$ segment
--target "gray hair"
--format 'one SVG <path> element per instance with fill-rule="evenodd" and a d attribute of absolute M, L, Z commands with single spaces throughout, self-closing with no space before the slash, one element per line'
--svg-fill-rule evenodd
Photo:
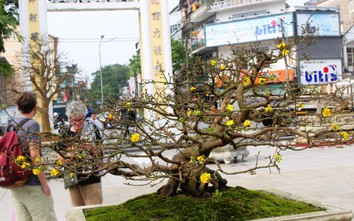
<path fill-rule="evenodd" d="M 73 101 L 68 104 L 66 108 L 66 114 L 68 118 L 75 117 L 86 116 L 87 112 L 87 108 L 85 104 L 83 102 L 79 101 Z"/>

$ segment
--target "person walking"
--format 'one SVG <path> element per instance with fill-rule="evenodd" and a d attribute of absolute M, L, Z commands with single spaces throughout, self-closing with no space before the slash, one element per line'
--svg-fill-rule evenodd
<path fill-rule="evenodd" d="M 90 117 L 85 119 L 87 112 L 87 108 L 85 104 L 80 101 L 75 101 L 68 104 L 66 110 L 66 115 L 68 116 L 71 126 L 62 135 L 62 139 L 58 159 L 66 166 L 73 169 L 64 174 L 64 182 L 69 191 L 73 207 L 74 206 L 81 206 L 99 204 L 103 203 L 102 193 L 101 178 L 98 172 L 94 172 L 102 161 L 103 153 L 103 149 L 102 145 L 97 145 L 94 124 L 98 130 L 103 130 L 103 125 L 98 123 L 97 119 L 94 120 Z"/>
<path fill-rule="evenodd" d="M 54 205 L 50 187 L 44 173 L 44 171 L 40 170 L 39 174 L 35 175 L 32 173 L 28 178 L 27 182 L 22 186 L 11 189 L 14 206 L 16 221 L 38 221 L 49 220 L 53 221 L 57 220 L 54 208 Z M 16 127 L 22 120 L 28 119 L 18 131 L 19 141 L 26 159 L 34 165 L 40 165 L 40 157 L 41 139 L 39 134 L 40 128 L 39 124 L 32 118 L 35 116 L 37 109 L 36 95 L 31 92 L 24 92 L 17 98 L 16 103 L 21 116 L 15 118 L 9 123 L 8 127 Z"/>

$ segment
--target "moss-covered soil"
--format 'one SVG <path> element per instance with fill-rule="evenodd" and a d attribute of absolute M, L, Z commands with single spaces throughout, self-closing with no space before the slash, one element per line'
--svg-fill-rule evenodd
<path fill-rule="evenodd" d="M 218 221 L 222 220 L 229 221 L 244 220 L 298 214 L 325 210 L 310 204 L 277 197 L 277 196 L 259 191 L 253 191 L 239 187 L 229 188 L 208 198 L 195 198 L 184 195 L 180 195 L 173 197 L 162 197 L 155 193 L 140 196 L 117 206 L 105 207 L 83 210 L 87 221 L 137 221 L 175 221 L 198 220 Z"/>

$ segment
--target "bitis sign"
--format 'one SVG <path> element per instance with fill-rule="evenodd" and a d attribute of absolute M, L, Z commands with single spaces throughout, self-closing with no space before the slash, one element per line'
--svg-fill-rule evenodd
<path fill-rule="evenodd" d="M 335 59 L 330 59 L 326 60 L 318 60 L 300 61 L 300 70 L 301 74 L 300 78 L 302 86 L 303 85 L 315 85 L 332 83 L 337 82 L 337 81 L 342 79 L 342 69 L 341 60 Z"/>

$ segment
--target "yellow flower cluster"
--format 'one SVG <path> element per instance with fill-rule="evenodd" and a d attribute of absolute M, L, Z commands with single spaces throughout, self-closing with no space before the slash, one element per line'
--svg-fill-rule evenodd
<path fill-rule="evenodd" d="M 327 107 L 323 109 L 322 113 L 323 117 L 330 117 L 331 116 L 331 112 L 329 108 L 327 108 Z"/>
<path fill-rule="evenodd" d="M 136 133 L 134 134 L 132 134 L 131 137 L 131 141 L 134 143 L 138 142 L 140 139 L 140 134 Z"/>
<path fill-rule="evenodd" d="M 252 125 L 250 121 L 249 120 L 245 120 L 243 124 L 244 127 L 247 128 L 251 127 Z"/>
<path fill-rule="evenodd" d="M 227 111 L 233 111 L 233 105 L 232 104 L 228 104 L 226 108 Z"/>
<path fill-rule="evenodd" d="M 277 153 L 274 154 L 274 159 L 277 163 L 281 163 L 280 162 L 282 159 L 282 155 L 277 152 Z"/>
<path fill-rule="evenodd" d="M 226 123 L 227 126 L 232 126 L 234 123 L 234 121 L 232 120 L 228 120 Z"/>
<path fill-rule="evenodd" d="M 200 181 L 204 184 L 208 183 L 209 182 L 211 178 L 211 174 L 209 173 L 204 173 L 200 175 Z"/>
<path fill-rule="evenodd" d="M 204 156 L 205 155 L 201 156 L 198 156 L 197 159 L 199 163 L 203 163 L 205 159 Z"/>
<path fill-rule="evenodd" d="M 35 169 L 32 170 L 32 171 L 34 175 L 38 175 L 40 172 L 41 171 L 37 168 Z"/>
<path fill-rule="evenodd" d="M 262 85 L 264 85 L 266 83 L 266 79 L 264 78 L 260 78 L 259 80 L 259 84 Z"/>
<path fill-rule="evenodd" d="M 339 129 L 339 128 L 338 124 L 333 124 L 332 123 L 331 128 L 333 131 L 338 131 Z"/>
<path fill-rule="evenodd" d="M 279 44 L 278 43 L 277 47 L 280 51 L 283 56 L 287 55 L 287 53 L 288 55 L 290 51 L 286 48 L 286 44 L 283 42 Z"/>
<path fill-rule="evenodd" d="M 25 157 L 21 155 L 20 155 L 15 159 L 15 163 L 21 167 L 21 169 L 28 169 L 31 165 L 30 163 L 26 162 Z"/>
<path fill-rule="evenodd" d="M 50 173 L 50 175 L 54 177 L 58 175 L 59 173 L 59 171 L 55 168 L 53 168 Z"/>
<path fill-rule="evenodd" d="M 344 141 L 347 141 L 349 137 L 350 136 L 348 132 L 343 131 L 343 132 L 340 133 L 340 134 Z"/>
<path fill-rule="evenodd" d="M 265 108 L 265 111 L 268 113 L 273 111 L 271 110 L 273 110 L 271 105 L 267 104 L 269 105 Z"/>
<path fill-rule="evenodd" d="M 216 61 L 211 59 L 210 62 L 210 64 L 213 68 L 215 66 L 217 62 Z"/>
<path fill-rule="evenodd" d="M 251 82 L 250 78 L 249 77 L 245 77 L 244 76 L 243 81 L 244 86 L 248 86 Z"/>

